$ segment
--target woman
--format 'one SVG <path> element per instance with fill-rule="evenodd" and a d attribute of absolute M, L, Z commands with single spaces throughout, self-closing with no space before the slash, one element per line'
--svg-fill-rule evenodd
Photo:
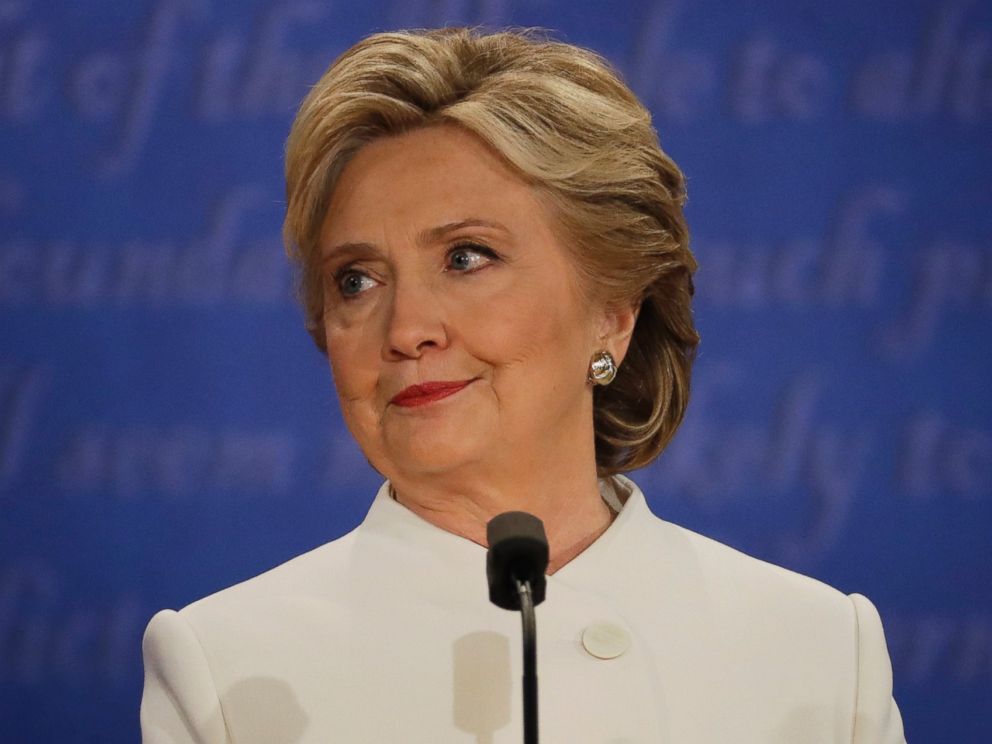
<path fill-rule="evenodd" d="M 142 729 L 145 742 L 507 742 L 520 740 L 518 618 L 489 604 L 485 579 L 485 523 L 501 511 L 524 509 L 543 519 L 551 549 L 547 600 L 539 609 L 542 736 L 550 742 L 904 742 L 880 621 L 869 601 L 758 561 L 652 516 L 637 485 L 618 473 L 652 462 L 672 436 L 686 409 L 692 356 L 698 340 L 689 309 L 695 263 L 688 247 L 682 174 L 660 149 L 647 112 L 604 62 L 592 53 L 525 32 L 485 35 L 462 29 L 373 35 L 339 57 L 302 103 L 287 145 L 287 244 L 302 268 L 302 292 L 311 334 L 329 359 L 344 419 L 370 462 L 386 479 L 362 525 L 352 533 L 233 588 L 153 618 L 146 633 Z"/>

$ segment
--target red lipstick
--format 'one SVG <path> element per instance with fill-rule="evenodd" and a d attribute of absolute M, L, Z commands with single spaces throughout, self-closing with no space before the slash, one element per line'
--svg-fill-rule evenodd
<path fill-rule="evenodd" d="M 443 382 L 428 382 L 407 387 L 391 399 L 390 403 L 404 407 L 412 407 L 424 405 L 452 395 L 465 387 L 474 380 L 470 380 Z"/>

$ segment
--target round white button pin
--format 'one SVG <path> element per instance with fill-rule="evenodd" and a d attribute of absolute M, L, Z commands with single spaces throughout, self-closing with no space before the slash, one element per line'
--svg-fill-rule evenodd
<path fill-rule="evenodd" d="M 581 638 L 582 645 L 589 654 L 600 659 L 613 659 L 623 654 L 630 647 L 630 636 L 623 628 L 611 623 L 595 623 L 584 629 Z"/>

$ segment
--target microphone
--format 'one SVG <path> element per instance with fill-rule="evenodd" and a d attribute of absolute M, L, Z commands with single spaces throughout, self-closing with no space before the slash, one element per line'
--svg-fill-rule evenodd
<path fill-rule="evenodd" d="M 523 643 L 523 703 L 525 744 L 538 744 L 536 652 L 536 621 L 534 607 L 544 601 L 546 593 L 546 572 L 549 556 L 549 548 L 542 522 L 535 516 L 525 512 L 507 512 L 494 517 L 487 525 L 487 540 L 489 547 L 486 566 L 490 600 L 499 607 L 512 611 L 521 610 Z"/>
<path fill-rule="evenodd" d="M 545 599 L 546 587 L 545 573 L 549 558 L 548 543 L 541 520 L 531 514 L 517 511 L 503 513 L 490 520 L 487 526 L 487 540 L 489 547 L 487 558 L 487 572 L 490 600 L 499 607 L 509 610 L 520 610 L 521 606 L 516 581 L 529 582 L 534 606 L 540 604 Z"/>

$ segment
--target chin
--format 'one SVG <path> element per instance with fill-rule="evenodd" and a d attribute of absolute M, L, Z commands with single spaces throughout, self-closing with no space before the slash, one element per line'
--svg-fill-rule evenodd
<path fill-rule="evenodd" d="M 396 472 L 430 474 L 439 474 L 456 470 L 464 466 L 481 460 L 485 451 L 481 438 L 464 433 L 446 433 L 441 431 L 423 433 L 416 436 L 405 436 L 393 446 L 386 446 L 384 454 L 391 467 L 383 472 Z"/>

